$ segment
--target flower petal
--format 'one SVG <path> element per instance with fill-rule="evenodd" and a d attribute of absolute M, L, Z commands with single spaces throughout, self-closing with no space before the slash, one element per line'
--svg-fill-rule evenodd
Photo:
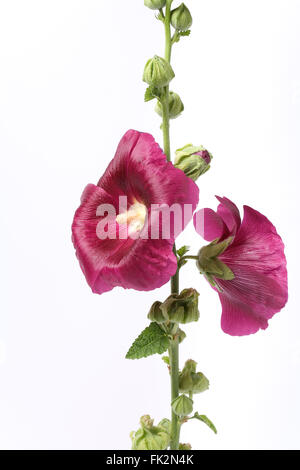
<path fill-rule="evenodd" d="M 245 272 L 249 266 L 257 272 L 272 278 L 280 284 L 280 288 L 284 295 L 285 301 L 287 300 L 287 277 L 286 260 L 284 252 L 284 245 L 274 226 L 264 215 L 248 206 L 244 206 L 244 216 L 242 224 L 234 240 L 234 243 L 224 252 L 220 258 L 233 269 L 233 273 L 237 269 L 243 268 Z"/>
<path fill-rule="evenodd" d="M 225 197 L 222 198 L 218 196 L 216 197 L 220 203 L 217 209 L 217 212 L 223 220 L 227 227 L 231 235 L 234 235 L 240 227 L 241 221 L 239 210 L 235 204 L 227 198 Z"/>
<path fill-rule="evenodd" d="M 228 230 L 222 218 L 213 210 L 208 208 L 205 208 L 198 211 L 194 214 L 193 220 L 195 229 L 199 235 L 207 241 L 212 241 L 218 238 L 223 238 L 228 234 Z"/>
<path fill-rule="evenodd" d="M 257 211 L 244 205 L 244 218 L 241 226 L 233 242 L 219 258 L 233 271 L 235 278 L 231 281 L 217 280 L 223 292 L 219 295 L 223 306 L 222 319 L 222 327 L 228 334 L 241 335 L 253 333 L 260 328 L 266 328 L 268 324 L 267 320 L 282 309 L 286 303 L 288 296 L 286 262 L 283 243 L 275 228 L 267 218 Z"/>
<path fill-rule="evenodd" d="M 195 183 L 180 170 L 176 169 L 166 158 L 162 151 L 151 135 L 131 130 L 124 135 L 117 149 L 116 155 L 99 181 L 98 186 L 88 185 L 83 195 L 81 205 L 76 212 L 72 228 L 74 245 L 83 271 L 89 284 L 94 292 L 103 293 L 117 286 L 142 290 L 150 290 L 164 285 L 177 270 L 177 261 L 172 249 L 175 237 L 179 234 L 190 220 L 198 202 L 199 191 Z M 176 205 L 180 208 L 180 224 L 171 213 L 169 236 L 163 238 L 160 230 L 156 239 L 138 237 L 137 239 L 128 238 L 100 239 L 97 234 L 98 223 L 104 221 L 103 217 L 97 215 L 97 208 L 103 204 L 111 204 L 115 209 L 115 213 L 119 215 L 119 196 L 126 196 L 129 207 L 137 202 L 144 205 L 147 209 L 148 226 L 144 226 L 143 233 L 148 229 L 151 233 L 152 205 L 156 204 L 164 207 Z M 116 217 L 111 216 L 114 225 L 108 230 L 123 230 L 116 222 Z M 183 209 L 184 205 L 190 205 L 190 213 L 186 218 Z"/>
<path fill-rule="evenodd" d="M 256 316 L 252 309 L 246 304 L 241 304 L 234 302 L 226 297 L 227 296 L 220 295 L 221 305 L 222 303 L 222 308 L 221 327 L 224 332 L 232 336 L 239 336 L 248 335 L 256 333 L 260 329 L 266 329 L 268 325 L 268 321 L 261 317 Z"/>

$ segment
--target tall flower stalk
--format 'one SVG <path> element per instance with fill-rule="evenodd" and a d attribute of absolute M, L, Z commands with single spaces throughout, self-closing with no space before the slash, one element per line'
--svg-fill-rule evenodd
<path fill-rule="evenodd" d="M 171 403 L 178 397 L 179 393 L 179 346 L 178 335 L 176 334 L 178 326 L 175 324 L 173 328 L 169 349 L 169 359 L 171 383 Z M 170 129 L 169 106 L 169 83 L 165 89 L 165 95 L 162 102 L 162 110 L 163 114 L 162 119 L 162 124 L 164 147 L 164 152 L 168 160 L 170 160 Z M 171 5 L 173 0 L 167 0 L 166 2 L 164 22 L 165 30 L 165 59 L 169 64 L 171 61 L 172 42 L 171 39 Z M 177 415 L 171 407 L 171 432 L 170 449 L 178 449 L 179 444 L 180 426 Z M 178 267 L 175 274 L 171 279 L 171 294 L 179 294 L 179 271 Z M 173 250 L 176 256 L 176 245 L 174 244 Z M 163 16 L 162 11 L 161 14 Z"/>
<path fill-rule="evenodd" d="M 170 90 L 170 82 L 176 77 L 171 65 L 172 46 L 185 36 L 189 36 L 192 23 L 191 13 L 183 3 L 172 10 L 174 0 L 144 0 L 145 6 L 156 12 L 156 18 L 163 23 L 165 34 L 165 57 L 155 56 L 145 64 L 143 79 L 148 85 L 145 94 L 145 102 L 156 100 L 155 110 L 162 119 L 163 151 L 150 134 L 130 130 L 122 137 L 115 155 L 97 184 L 88 184 L 84 191 L 72 225 L 72 237 L 79 263 L 89 285 L 94 293 L 102 294 L 116 287 L 146 291 L 158 288 L 170 281 L 171 292 L 167 299 L 153 302 L 148 314 L 149 324 L 132 344 L 125 358 L 137 359 L 168 352 L 162 359 L 168 365 L 171 389 L 171 419 L 163 418 L 156 426 L 149 415 L 141 416 L 139 429 L 131 434 L 132 450 L 186 450 L 191 448 L 190 444 L 179 443 L 181 426 L 193 419 L 200 421 L 216 433 L 217 429 L 208 417 L 194 410 L 194 396 L 209 389 L 209 382 L 205 375 L 197 370 L 197 363 L 191 358 L 179 370 L 179 346 L 186 336 L 181 326 L 199 319 L 198 301 L 199 295 L 195 287 L 179 290 L 179 272 L 186 263 L 192 264 L 219 296 L 222 309 L 221 327 L 226 334 L 241 336 L 251 334 L 268 327 L 268 321 L 283 308 L 287 300 L 287 274 L 283 243 L 274 226 L 263 214 L 245 205 L 243 221 L 236 205 L 226 197 L 217 197 L 220 203 L 216 212 L 208 208 L 195 212 L 199 199 L 199 190 L 195 181 L 209 169 L 213 156 L 201 145 L 186 144 L 175 152 L 175 162 L 171 163 L 170 120 L 180 116 L 184 106 L 178 94 Z M 193 218 L 196 232 L 210 243 L 199 248 L 198 253 L 191 253 L 188 246 L 176 247 L 175 240 Z"/>

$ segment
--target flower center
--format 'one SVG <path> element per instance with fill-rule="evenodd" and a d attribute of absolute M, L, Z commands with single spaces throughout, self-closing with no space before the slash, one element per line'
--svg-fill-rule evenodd
<path fill-rule="evenodd" d="M 138 232 L 142 230 L 144 226 L 147 213 L 147 209 L 145 205 L 136 201 L 129 209 L 129 210 L 118 215 L 116 218 L 117 223 L 121 225 L 127 224 L 128 228 L 128 235 Z"/>

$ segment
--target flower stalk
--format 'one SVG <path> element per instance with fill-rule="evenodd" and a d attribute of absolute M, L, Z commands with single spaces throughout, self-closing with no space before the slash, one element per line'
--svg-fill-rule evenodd
<path fill-rule="evenodd" d="M 170 374 L 171 380 L 171 402 L 178 397 L 179 393 L 179 343 L 178 336 L 173 333 L 173 338 L 170 342 L 169 353 Z M 167 157 L 168 161 L 170 161 L 170 127 L 169 104 L 169 84 L 165 89 L 164 97 L 162 101 L 162 125 L 164 148 L 164 152 Z M 173 0 L 167 0 L 166 4 L 164 21 L 165 29 L 165 58 L 170 64 L 172 47 L 170 19 L 171 17 L 171 5 Z M 171 410 L 171 433 L 170 450 L 177 450 L 179 446 L 180 423 L 177 415 Z M 179 269 L 177 269 L 176 273 L 171 279 L 171 294 L 179 294 Z M 173 250 L 176 256 L 176 247 L 175 244 Z"/>

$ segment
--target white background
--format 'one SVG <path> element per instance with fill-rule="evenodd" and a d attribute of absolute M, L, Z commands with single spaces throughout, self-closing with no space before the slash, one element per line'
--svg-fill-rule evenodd
<path fill-rule="evenodd" d="M 144 63 L 150 56 L 163 53 L 163 29 L 151 10 L 144 8 L 142 0 L 95 1 L 91 0 L 1 0 L 0 5 L 0 120 L 1 255 L 0 378 L 0 447 L 4 449 L 125 449 L 130 447 L 129 432 L 137 428 L 140 415 L 150 413 L 157 421 L 169 413 L 169 380 L 166 367 L 158 356 L 137 361 L 123 359 L 131 342 L 147 324 L 146 315 L 153 300 L 166 298 L 169 291 L 168 285 L 154 292 L 144 293 L 117 289 L 102 296 L 93 295 L 85 282 L 74 254 L 70 232 L 71 222 L 83 188 L 88 182 L 96 183 L 114 154 L 118 142 L 128 127 L 150 132 L 161 142 L 159 118 L 153 113 L 153 103 L 143 104 L 144 84 L 141 80 Z M 190 357 L 197 360 L 200 368 L 211 380 L 210 390 L 196 398 L 196 408 L 214 421 L 219 431 L 217 437 L 201 423 L 192 422 L 183 429 L 182 442 L 190 441 L 197 449 L 282 449 L 299 448 L 300 395 L 299 294 L 299 212 L 300 2 L 296 0 L 185 0 L 194 17 L 193 34 L 174 47 L 173 64 L 176 74 L 171 88 L 180 93 L 186 108 L 184 115 L 172 123 L 172 150 L 189 142 L 205 145 L 214 155 L 212 170 L 200 179 L 202 207 L 216 207 L 215 194 L 228 196 L 240 206 L 249 204 L 269 217 L 285 241 L 288 261 L 290 298 L 287 307 L 273 318 L 268 329 L 253 336 L 236 338 L 225 335 L 220 328 L 220 306 L 218 297 L 192 267 L 182 269 L 181 287 L 195 286 L 201 293 L 201 321 L 185 327 L 188 337 L 181 347 L 181 365 Z M 195 252 L 203 242 L 190 227 L 177 244 L 191 243 Z"/>

